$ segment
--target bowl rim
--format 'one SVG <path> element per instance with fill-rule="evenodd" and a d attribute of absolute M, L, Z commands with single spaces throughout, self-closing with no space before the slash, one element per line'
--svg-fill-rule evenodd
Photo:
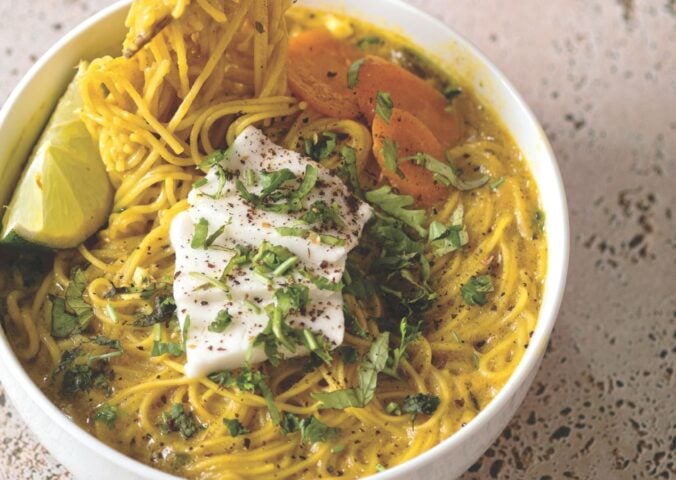
<path fill-rule="evenodd" d="M 433 463 L 445 455 L 446 451 L 468 440 L 504 408 L 538 365 L 547 346 L 564 294 L 569 260 L 570 240 L 568 210 L 564 185 L 556 159 L 547 137 L 542 132 L 544 151 L 541 155 L 551 172 L 553 193 L 562 217 L 556 219 L 563 237 L 556 255 L 550 255 L 551 242 L 548 241 L 548 260 L 545 278 L 549 285 L 545 290 L 534 333 L 527 349 L 507 381 L 493 399 L 471 420 L 462 428 L 430 449 L 401 464 L 368 477 L 374 480 L 387 480 L 414 472 L 424 465 Z M 76 424 L 49 399 L 32 380 L 21 364 L 8 342 L 4 329 L 0 328 L 0 363 L 43 412 L 60 428 L 80 442 L 85 444 L 98 454 L 130 472 L 146 478 L 167 480 L 180 478 L 152 467 L 128 456 L 109 446 Z M 501 71 L 474 45 L 441 20 L 401 0 L 386 0 L 391 6 L 404 11 L 411 16 L 411 22 L 434 24 L 436 28 L 442 29 L 457 44 L 485 67 L 490 74 L 523 110 L 524 120 L 543 131 L 536 117 L 521 95 Z M 48 49 L 28 71 L 12 91 L 0 110 L 0 134 L 11 111 L 17 107 L 21 94 L 50 59 L 77 37 L 109 16 L 128 8 L 133 0 L 119 0 L 87 18 L 67 33 Z M 388 8 L 383 8 L 383 17 L 387 17 Z M 556 272 L 556 278 L 548 278 Z M 547 223 L 554 220 L 547 218 Z"/>

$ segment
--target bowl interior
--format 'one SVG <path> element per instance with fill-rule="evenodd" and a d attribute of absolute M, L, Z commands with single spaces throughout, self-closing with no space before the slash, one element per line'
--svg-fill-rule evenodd
<path fill-rule="evenodd" d="M 538 184 L 543 208 L 546 213 L 546 227 L 548 242 L 548 258 L 543 301 L 537 325 L 529 348 L 507 383 L 490 404 L 464 428 L 431 450 L 402 465 L 376 475 L 378 479 L 411 478 L 417 468 L 448 456 L 451 451 L 478 434 L 513 401 L 519 390 L 524 393 L 545 350 L 558 310 L 564 287 L 568 260 L 568 222 L 565 194 L 556 162 L 543 130 L 523 100 L 505 78 L 481 53 L 442 23 L 399 0 L 384 0 L 380 2 L 365 2 L 361 0 L 301 0 L 301 5 L 344 13 L 393 30 L 409 38 L 455 76 L 472 85 L 480 100 L 494 109 L 522 151 Z M 7 203 L 9 194 L 33 145 L 57 100 L 74 73 L 74 68 L 81 59 L 92 59 L 105 54 L 118 55 L 125 32 L 124 21 L 130 0 L 122 0 L 88 20 L 64 37 L 38 61 L 14 91 L 0 111 L 0 204 Z M 67 419 L 32 382 L 13 353 L 2 329 L 0 329 L 0 379 L 7 385 L 17 385 L 55 424 L 80 443 L 139 478 L 173 478 L 122 455 L 95 439 Z M 457 459 L 462 472 L 477 458 Z M 54 451 L 74 471 L 77 466 Z M 43 442 L 50 443 L 37 432 Z"/>

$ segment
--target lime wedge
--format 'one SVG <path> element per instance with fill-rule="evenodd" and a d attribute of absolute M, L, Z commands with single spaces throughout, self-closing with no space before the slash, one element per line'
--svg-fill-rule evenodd
<path fill-rule="evenodd" d="M 86 66 L 81 64 L 78 72 L 59 102 L 33 151 L 2 220 L 3 226 L 0 236 L 0 243 L 19 245 L 27 243 L 57 249 L 76 247 L 99 229 L 106 220 L 112 206 L 113 190 L 101 159 L 98 148 L 80 118 L 80 114 L 83 104 L 79 90 L 79 83 Z"/>

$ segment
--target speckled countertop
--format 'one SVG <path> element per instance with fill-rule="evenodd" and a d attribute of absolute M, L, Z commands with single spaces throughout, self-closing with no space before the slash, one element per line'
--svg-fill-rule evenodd
<path fill-rule="evenodd" d="M 561 313 L 541 369 L 521 409 L 501 437 L 462 479 L 489 478 L 514 479 L 619 479 L 676 477 L 676 274 L 676 180 L 676 3 L 672 0 L 564 0 L 544 2 L 540 0 L 410 0 L 414 4 L 438 16 L 476 44 L 507 74 L 534 110 L 548 133 L 560 164 L 569 199 L 572 239 L 569 279 Z M 75 24 L 112 1 L 108 0 L 0 0 L 0 102 L 4 99 L 37 57 Z M 7 400 L 0 385 L 0 479 L 69 479 L 68 474 L 35 440 Z"/>

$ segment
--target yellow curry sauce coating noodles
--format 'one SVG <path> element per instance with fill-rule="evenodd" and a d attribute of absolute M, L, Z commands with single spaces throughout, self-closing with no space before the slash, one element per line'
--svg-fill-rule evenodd
<path fill-rule="evenodd" d="M 219 386 L 207 378 L 192 379 L 182 376 L 183 357 L 149 356 L 157 334 L 165 342 L 180 342 L 180 334 L 162 323 L 160 330 L 133 326 L 138 312 L 150 313 L 155 305 L 139 291 L 114 291 L 114 287 L 143 287 L 170 282 L 175 270 L 167 233 L 173 216 L 184 210 L 191 186 L 202 174 L 195 168 L 211 151 L 230 143 L 247 125 L 256 124 L 277 142 L 290 148 L 302 148 L 303 139 L 327 130 L 340 133 L 355 150 L 361 167 L 368 162 L 372 143 L 368 129 L 356 121 L 321 117 L 288 93 L 285 69 L 287 26 L 283 16 L 292 1 L 242 0 L 193 0 L 182 14 L 133 57 L 102 58 L 92 61 L 81 90 L 86 104 L 83 116 L 100 149 L 116 191 L 114 209 L 105 228 L 88 244 L 55 254 L 52 271 L 29 289 L 15 268 L 0 280 L 7 315 L 4 323 L 15 350 L 33 379 L 69 417 L 115 449 L 158 468 L 196 479 L 359 477 L 374 473 L 378 465 L 393 467 L 431 448 L 466 424 L 496 395 L 522 357 L 537 319 L 545 271 L 546 241 L 534 228 L 531 220 L 539 207 L 536 187 L 518 148 L 493 114 L 476 100 L 468 87 L 452 104 L 461 110 L 469 129 L 466 141 L 451 151 L 460 168 L 469 172 L 479 167 L 494 179 L 506 179 L 497 189 L 485 187 L 465 192 L 449 189 L 449 198 L 430 216 L 446 223 L 457 206 L 463 205 L 470 244 L 432 263 L 432 281 L 440 297 L 427 315 L 424 336 L 409 347 L 399 380 L 380 374 L 375 399 L 363 409 L 320 410 L 311 393 L 355 385 L 358 364 L 347 364 L 336 354 L 332 365 L 305 372 L 306 359 L 285 360 L 278 368 L 262 365 L 279 410 L 302 416 L 313 415 L 329 426 L 340 427 L 340 435 L 330 442 L 303 445 L 298 434 L 285 436 L 270 421 L 264 397 Z M 66 350 L 94 348 L 83 334 L 57 340 L 51 336 L 51 294 L 63 297 L 73 266 L 84 265 L 88 285 L 84 296 L 95 311 L 90 330 L 120 342 L 125 354 L 111 358 L 108 388 L 94 388 L 85 393 L 63 396 L 53 374 Z M 352 20 L 330 16 L 332 28 L 339 22 L 341 35 L 352 41 L 373 34 L 384 40 L 370 51 L 383 56 L 410 51 L 403 39 Z M 441 404 L 432 416 L 389 415 L 384 406 L 420 391 L 438 395 Z M 204 427 L 185 440 L 177 433 L 163 434 L 160 416 L 176 403 L 184 405 Z M 494 290 L 485 306 L 466 307 L 459 289 L 473 276 L 487 273 L 494 277 Z M 383 309 L 378 298 L 366 305 L 346 294 L 345 303 L 365 332 L 378 334 L 376 318 Z M 288 15 L 290 32 L 326 25 L 326 15 L 295 8 Z M 98 406 L 105 403 L 119 409 L 114 428 L 93 419 Z M 222 419 L 238 419 L 251 434 L 231 437 Z M 368 351 L 370 341 L 348 333 L 345 341 L 362 353 Z"/>

